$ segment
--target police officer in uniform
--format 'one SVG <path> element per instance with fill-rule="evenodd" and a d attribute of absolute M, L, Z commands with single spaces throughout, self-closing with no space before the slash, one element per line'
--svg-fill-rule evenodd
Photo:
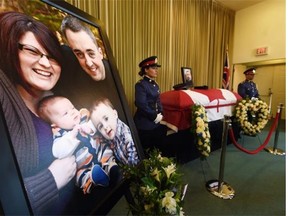
<path fill-rule="evenodd" d="M 254 76 L 256 72 L 256 69 L 254 68 L 250 68 L 245 71 L 244 72 L 246 78 L 244 82 L 239 83 L 238 88 L 238 94 L 243 98 L 259 98 L 259 94 L 255 83 L 253 81 Z"/>
<path fill-rule="evenodd" d="M 160 124 L 160 122 L 163 118 L 162 107 L 160 100 L 160 90 L 158 85 L 155 80 L 157 76 L 158 72 L 158 67 L 162 67 L 157 63 L 157 56 L 152 56 L 145 59 L 139 63 L 140 71 L 138 74 L 143 78 L 135 84 L 135 104 L 137 108 L 136 112 L 134 116 L 134 120 L 139 136 L 142 146 L 144 150 L 148 150 L 154 148 L 152 147 L 160 148 L 161 144 L 162 144 L 166 134 L 166 126 Z"/>

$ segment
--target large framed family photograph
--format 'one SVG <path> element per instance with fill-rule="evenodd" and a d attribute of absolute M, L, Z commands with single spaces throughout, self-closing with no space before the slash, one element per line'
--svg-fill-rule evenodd
<path fill-rule="evenodd" d="M 7 215 L 19 214 L 24 215 L 83 215 L 94 214 L 101 215 L 106 214 L 124 194 L 129 201 L 129 181 L 123 177 L 121 165 L 137 166 L 143 158 L 143 152 L 125 95 L 105 29 L 102 22 L 64 1 L 58 0 L 43 0 L 39 1 L 27 0 L 5 0 L 0 2 L 0 36 L 1 40 L 0 51 L 0 135 L 1 139 L 0 164 L 0 196 L 1 200 L 0 213 Z"/>

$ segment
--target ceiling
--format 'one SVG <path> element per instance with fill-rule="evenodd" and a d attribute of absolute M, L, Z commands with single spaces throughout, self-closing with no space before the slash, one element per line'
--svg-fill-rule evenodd
<path fill-rule="evenodd" d="M 231 10 L 237 11 L 248 7 L 261 2 L 266 1 L 264 0 L 217 0 L 215 1 L 219 2 L 228 8 L 233 9 Z"/>

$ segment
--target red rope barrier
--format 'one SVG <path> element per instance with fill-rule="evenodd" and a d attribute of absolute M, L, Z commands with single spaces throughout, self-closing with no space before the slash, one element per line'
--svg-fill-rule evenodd
<path fill-rule="evenodd" d="M 239 144 L 237 142 L 235 138 L 234 133 L 232 129 L 229 129 L 229 134 L 233 144 L 240 150 L 246 153 L 251 154 L 256 154 L 260 151 L 263 150 L 268 143 L 271 137 L 271 136 L 277 125 L 279 117 L 279 113 L 277 111 L 275 118 L 275 119 L 271 127 L 267 137 L 266 138 L 263 144 L 261 145 L 256 149 L 252 151 L 248 150 L 244 148 Z"/>

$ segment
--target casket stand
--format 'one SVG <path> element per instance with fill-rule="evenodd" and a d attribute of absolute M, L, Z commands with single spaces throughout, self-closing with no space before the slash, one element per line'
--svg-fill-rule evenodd
<path fill-rule="evenodd" d="M 186 90 L 173 90 L 162 93 L 160 97 L 163 108 L 164 116 L 163 123 L 167 125 L 169 132 L 166 137 L 164 142 L 160 148 L 164 155 L 171 157 L 176 157 L 179 162 L 185 163 L 194 159 L 198 158 L 200 154 L 196 146 L 196 142 L 195 138 L 191 132 L 191 108 L 194 104 L 203 105 L 206 109 L 210 134 L 211 134 L 211 151 L 221 148 L 223 125 L 223 121 L 224 115 L 231 116 L 232 122 L 232 126 L 236 139 L 239 137 L 240 129 L 237 123 L 233 119 L 233 111 L 237 101 L 241 99 L 241 96 L 234 92 L 224 89 L 188 89 Z M 231 143 L 229 136 L 227 143 Z"/>

